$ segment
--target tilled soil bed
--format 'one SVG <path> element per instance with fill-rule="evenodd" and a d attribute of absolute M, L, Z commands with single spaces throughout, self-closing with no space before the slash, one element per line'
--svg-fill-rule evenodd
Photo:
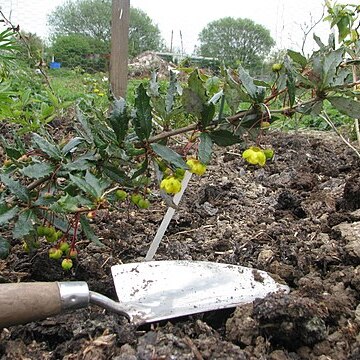
<path fill-rule="evenodd" d="M 157 323 L 136 329 L 120 316 L 103 310 L 95 306 L 21 326 L 16 326 L 0 331 L 0 359 L 114 359 L 118 360 L 155 359 L 259 359 L 283 360 L 288 359 L 354 360 L 360 358 L 360 161 L 352 150 L 342 143 L 340 139 L 327 133 L 287 133 L 273 132 L 262 139 L 262 143 L 273 147 L 277 156 L 262 169 L 245 164 L 238 147 L 216 150 L 216 155 L 204 176 L 200 178 L 193 177 L 176 214 L 172 221 L 156 255 L 156 260 L 167 259 L 205 260 L 247 266 L 267 271 L 291 287 L 289 295 L 272 295 L 235 309 L 205 313 Z M 106 246 L 101 250 L 85 239 L 79 239 L 80 254 L 72 272 L 63 272 L 58 262 L 49 260 L 46 247 L 31 255 L 24 252 L 20 243 L 14 244 L 10 257 L 0 262 L 0 282 L 79 280 L 87 281 L 91 289 L 116 299 L 110 271 L 111 266 L 118 263 L 142 261 L 166 210 L 166 205 L 155 201 L 149 210 L 132 210 L 128 212 L 98 213 L 92 224 Z"/>

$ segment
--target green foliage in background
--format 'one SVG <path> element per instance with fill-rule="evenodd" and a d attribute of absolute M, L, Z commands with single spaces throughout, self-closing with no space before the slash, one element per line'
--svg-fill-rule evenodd
<path fill-rule="evenodd" d="M 267 29 L 249 19 L 226 17 L 209 23 L 199 34 L 200 45 L 199 54 L 203 56 L 216 58 L 223 62 L 228 66 L 235 66 L 238 62 L 245 68 L 255 71 L 261 67 L 263 60 L 269 53 L 272 47 L 275 43 Z"/>
<path fill-rule="evenodd" d="M 82 59 L 91 54 L 110 54 L 110 42 L 111 0 L 81 0 L 79 1 L 68 1 L 62 5 L 58 6 L 49 17 L 48 23 L 52 31 L 52 41 L 54 45 L 53 51 L 56 59 L 62 61 L 71 62 L 69 51 L 69 45 L 78 37 L 81 45 L 79 49 L 73 48 L 72 51 L 78 55 L 82 55 Z M 152 21 L 141 9 L 131 8 L 130 13 L 129 44 L 129 56 L 133 57 L 147 50 L 158 51 L 164 47 L 159 28 Z M 66 52 L 58 44 L 60 36 L 62 44 L 69 36 Z M 96 65 L 94 70 L 97 70 Z"/>
<path fill-rule="evenodd" d="M 90 72 L 105 71 L 108 67 L 107 55 L 109 52 L 109 47 L 108 43 L 81 34 L 72 34 L 68 35 L 60 35 L 54 39 L 51 48 L 51 52 L 57 62 L 60 62 L 62 67 L 73 69 L 77 67 L 80 67 L 86 71 Z"/>

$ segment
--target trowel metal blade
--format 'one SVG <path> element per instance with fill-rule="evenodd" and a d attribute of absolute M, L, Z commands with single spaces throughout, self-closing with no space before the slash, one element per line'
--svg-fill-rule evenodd
<path fill-rule="evenodd" d="M 173 261 L 154 261 L 139 263 L 132 263 L 113 266 L 112 271 L 116 290 L 120 303 L 124 305 L 131 316 L 139 323 L 145 323 L 208 311 L 229 308 L 242 304 L 251 302 L 258 298 L 264 298 L 267 294 L 279 291 L 289 293 L 289 288 L 285 285 L 279 284 L 266 272 L 250 268 L 220 263 L 201 261 Z"/>

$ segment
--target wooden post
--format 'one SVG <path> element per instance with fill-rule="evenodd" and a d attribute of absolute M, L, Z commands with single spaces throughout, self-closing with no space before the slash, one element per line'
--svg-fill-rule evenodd
<path fill-rule="evenodd" d="M 115 98 L 118 99 L 121 97 L 125 98 L 126 94 L 128 73 L 128 49 L 129 27 L 130 0 L 112 0 L 112 11 L 111 34 L 111 43 L 110 66 L 110 82 L 111 90 Z"/>

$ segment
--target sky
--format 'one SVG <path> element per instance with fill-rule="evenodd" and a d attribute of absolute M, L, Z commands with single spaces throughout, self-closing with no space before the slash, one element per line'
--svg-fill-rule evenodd
<path fill-rule="evenodd" d="M 271 35 L 276 42 L 276 49 L 290 48 L 300 51 L 302 44 L 303 30 L 321 18 L 324 0 L 223 0 L 219 1 L 191 0 L 172 1 L 168 0 L 130 0 L 131 6 L 141 9 L 157 24 L 168 47 L 170 47 L 172 31 L 173 33 L 173 48 L 188 54 L 192 54 L 198 41 L 198 34 L 210 22 L 228 16 L 236 18 L 248 18 L 268 29 Z M 49 33 L 47 26 L 47 15 L 59 5 L 63 4 L 67 0 L 0 0 L 0 9 L 15 25 L 19 24 L 23 30 L 35 33 L 44 38 L 48 37 Z M 329 24 L 322 21 L 315 29 L 316 34 L 326 41 L 329 31 Z M 310 34 L 304 51 L 309 52 L 316 47 Z M 180 31 L 183 37 L 181 42 Z"/>

